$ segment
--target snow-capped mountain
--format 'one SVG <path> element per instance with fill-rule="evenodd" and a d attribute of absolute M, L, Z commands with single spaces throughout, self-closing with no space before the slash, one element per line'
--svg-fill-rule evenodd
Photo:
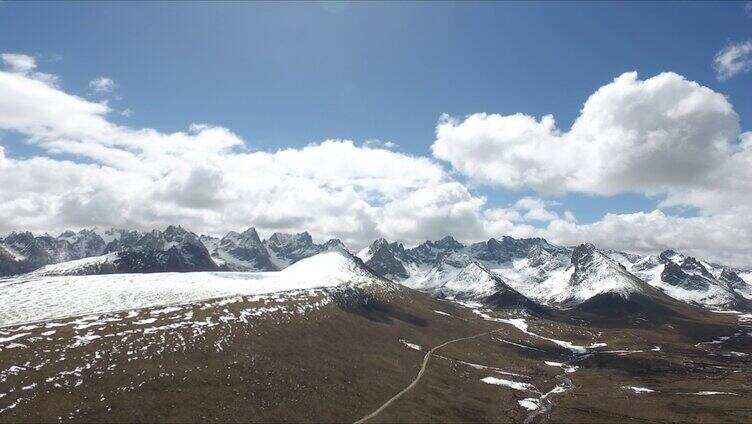
<path fill-rule="evenodd" d="M 404 279 L 410 276 L 402 261 L 405 257 L 405 250 L 402 244 L 398 243 L 389 243 L 382 238 L 375 241 L 368 247 L 357 254 L 372 269 L 379 274 L 387 278 L 398 280 Z"/>
<path fill-rule="evenodd" d="M 614 261 L 598 250 L 591 244 L 581 244 L 572 251 L 571 267 L 572 273 L 563 290 L 554 297 L 556 303 L 576 305 L 602 294 L 606 293 L 627 299 L 634 293 L 644 291 L 646 284 L 630 273 Z"/>
<path fill-rule="evenodd" d="M 74 260 L 103 254 L 105 250 L 105 243 L 97 234 L 90 230 L 83 230 L 76 233 L 68 230 L 56 238 L 47 234 L 35 236 L 30 232 L 13 232 L 0 241 L 0 275 L 9 275 L 27 272 L 48 264 Z"/>
<path fill-rule="evenodd" d="M 613 253 L 609 254 L 619 261 L 629 271 L 643 280 L 672 297 L 691 303 L 713 308 L 733 308 L 746 306 L 752 298 L 752 286 L 739 276 L 739 271 L 732 268 L 713 264 L 680 254 L 672 250 L 667 250 L 656 256 L 649 256 L 643 257 Z"/>
<path fill-rule="evenodd" d="M 749 309 L 752 296 L 752 272 L 710 263 L 668 250 L 657 256 L 644 256 L 616 251 L 602 251 L 588 244 L 573 248 L 554 245 L 541 238 L 516 239 L 508 236 L 466 245 L 449 236 L 438 240 L 425 242 L 408 249 L 402 243 L 378 239 L 357 254 L 368 268 L 380 276 L 429 293 L 437 297 L 482 300 L 504 289 L 542 304 L 571 307 L 606 292 L 624 298 L 637 291 L 646 291 L 643 282 L 668 295 L 683 302 L 719 309 Z M 275 233 L 263 241 L 253 227 L 239 233 L 232 231 L 220 238 L 195 234 L 179 226 L 170 226 L 165 229 L 145 232 L 121 229 L 66 231 L 56 238 L 47 234 L 36 236 L 29 232 L 15 232 L 0 240 L 0 275 L 12 275 L 36 270 L 36 275 L 76 275 L 115 273 L 209 271 L 280 271 L 303 259 L 326 251 L 345 249 L 341 241 L 334 239 L 318 245 L 307 232 L 293 234 Z"/>
<path fill-rule="evenodd" d="M 507 236 L 465 246 L 449 236 L 437 241 L 428 241 L 408 250 L 401 244 L 380 239 L 358 253 L 367 265 L 382 275 L 408 286 L 438 296 L 480 300 L 490 295 L 488 279 L 480 278 L 459 280 L 460 270 L 474 262 L 488 271 L 512 289 L 530 299 L 542 304 L 571 307 L 600 295 L 611 295 L 616 299 L 626 299 L 635 292 L 653 292 L 646 283 L 681 301 L 717 308 L 743 307 L 748 304 L 744 296 L 752 292 L 752 287 L 742 276 L 750 275 L 727 267 L 716 266 L 664 252 L 660 257 L 648 257 L 616 251 L 601 251 L 591 244 L 584 244 L 574 249 L 550 244 L 542 238 L 517 239 Z"/>
<path fill-rule="evenodd" d="M 272 263 L 269 252 L 266 247 L 262 242 L 254 228 L 250 228 L 240 233 L 232 231 L 228 233 L 220 239 L 211 238 L 206 236 L 202 237 L 202 242 L 210 251 L 213 260 L 220 266 L 228 270 L 237 271 L 275 271 L 279 269 Z"/>
<path fill-rule="evenodd" d="M 48 235 L 36 236 L 29 232 L 12 233 L 0 243 L 0 275 L 11 275 L 35 270 L 46 275 L 73 275 L 171 271 L 175 272 L 216 270 L 217 266 L 211 259 L 206 249 L 197 235 L 186 230 L 179 226 L 169 226 L 164 231 L 156 230 L 145 233 L 134 231 L 112 229 L 104 230 L 82 230 L 78 232 L 66 231 L 56 238 Z"/>
<path fill-rule="evenodd" d="M 323 244 L 318 244 L 314 243 L 310 234 L 306 232 L 295 234 L 275 233 L 267 240 L 263 241 L 269 253 L 272 263 L 279 269 L 283 269 L 300 260 L 332 249 L 345 249 L 344 243 L 337 239 L 332 239 Z"/>
<path fill-rule="evenodd" d="M 311 236 L 306 232 L 295 234 L 275 233 L 267 240 L 261 240 L 255 228 L 252 227 L 241 233 L 231 231 L 220 239 L 208 236 L 202 236 L 201 241 L 209 250 L 214 261 L 225 270 L 236 271 L 279 271 L 302 259 L 333 249 L 345 249 L 344 243 L 337 239 L 332 239 L 323 244 L 314 243 Z"/>
<path fill-rule="evenodd" d="M 505 283 L 503 279 L 493 273 L 477 260 L 470 257 L 466 254 L 450 251 L 440 257 L 437 263 L 425 273 L 415 273 L 410 277 L 401 281 L 403 285 L 422 291 L 427 292 L 438 298 L 446 298 L 460 300 L 479 300 L 488 301 L 498 307 L 533 307 L 532 302 Z"/>
<path fill-rule="evenodd" d="M 548 256 L 554 254 L 547 251 L 557 252 L 557 248 L 549 245 L 542 239 L 531 239 L 517 240 L 507 237 L 500 241 L 495 239 L 466 246 L 449 236 L 439 240 L 426 242 L 407 250 L 402 244 L 379 239 L 357 254 L 373 270 L 406 286 L 429 293 L 435 297 L 463 300 L 477 300 L 489 302 L 498 307 L 514 306 L 532 309 L 539 309 L 536 305 L 509 285 L 506 280 L 488 268 L 504 265 L 511 266 L 512 260 L 526 259 L 529 254 L 534 263 L 541 255 Z"/>

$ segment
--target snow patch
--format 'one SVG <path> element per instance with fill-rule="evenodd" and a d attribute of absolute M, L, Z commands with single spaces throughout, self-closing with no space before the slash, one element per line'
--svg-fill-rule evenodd
<path fill-rule="evenodd" d="M 545 364 L 553 367 L 557 367 L 561 368 L 567 373 L 574 373 L 579 368 L 576 366 L 570 365 L 562 363 L 551 361 L 544 361 Z"/>
<path fill-rule="evenodd" d="M 622 386 L 622 388 L 634 391 L 636 393 L 651 393 L 656 391 L 648 388 L 632 386 Z"/>
<path fill-rule="evenodd" d="M 540 406 L 541 402 L 539 399 L 533 398 L 524 398 L 526 399 L 518 400 L 518 404 L 529 411 L 533 411 L 538 409 Z"/>
<path fill-rule="evenodd" d="M 99 314 L 154 307 L 181 305 L 213 299 L 237 296 L 266 294 L 296 290 L 332 287 L 345 284 L 361 285 L 376 284 L 389 284 L 376 277 L 344 253 L 336 251 L 329 251 L 302 260 L 280 272 L 201 272 L 179 273 L 127 274 L 81 276 L 63 276 L 30 278 L 14 278 L 0 282 L 0 327 L 40 321 L 45 321 L 89 314 Z"/>
<path fill-rule="evenodd" d="M 535 391 L 535 387 L 530 384 L 526 383 L 511 381 L 512 380 L 501 379 L 496 377 L 489 376 L 480 380 L 485 383 L 489 384 L 502 386 L 521 391 Z"/>
<path fill-rule="evenodd" d="M 421 346 L 420 345 L 408 342 L 402 339 L 399 340 L 399 341 L 406 346 L 412 349 L 420 351 L 421 350 Z"/>

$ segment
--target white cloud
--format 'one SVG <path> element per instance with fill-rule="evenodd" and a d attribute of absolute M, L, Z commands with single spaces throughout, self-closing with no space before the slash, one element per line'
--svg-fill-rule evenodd
<path fill-rule="evenodd" d="M 591 240 L 605 247 L 654 253 L 662 248 L 678 248 L 705 258 L 752 266 L 752 226 L 747 219 L 752 213 L 752 133 L 739 136 L 735 113 L 724 97 L 670 73 L 641 82 L 628 74 L 598 91 L 588 101 L 576 126 L 568 134 L 557 130 L 551 117 L 538 120 L 524 116 L 474 115 L 462 122 L 445 119 L 438 126 L 444 153 L 462 170 L 481 180 L 512 187 L 542 187 L 549 191 L 577 190 L 608 194 L 629 188 L 649 191 L 667 187 L 665 205 L 690 205 L 701 209 L 702 215 L 693 219 L 670 216 L 659 211 L 607 216 L 593 224 L 578 224 L 572 212 L 557 213 L 553 202 L 532 197 L 523 198 L 507 208 L 488 208 L 485 197 L 475 194 L 432 159 L 389 151 L 386 145 L 359 145 L 347 140 L 327 140 L 301 148 L 270 152 L 252 151 L 245 141 L 226 128 L 196 123 L 183 132 L 166 133 L 151 129 L 116 125 L 107 119 L 113 111 L 104 103 L 93 102 L 65 92 L 32 71 L 0 71 L 0 130 L 19 133 L 44 153 L 28 159 L 11 158 L 0 145 L 0 232 L 16 229 L 48 231 L 95 226 L 118 226 L 147 229 L 178 223 L 195 231 L 218 234 L 255 225 L 265 234 L 275 231 L 310 231 L 315 238 L 339 237 L 356 249 L 380 236 L 412 243 L 452 234 L 460 240 L 473 241 L 504 235 L 548 237 L 552 242 L 570 244 Z M 659 164 L 671 164 L 667 157 L 693 165 L 695 150 L 703 150 L 710 165 L 698 164 L 694 178 L 684 170 L 652 170 Z M 589 147 L 602 142 L 608 145 L 584 160 L 558 145 L 570 143 Z M 656 182 L 648 184 L 649 178 L 622 177 L 630 169 L 625 163 L 651 173 Z M 597 154 L 618 162 L 612 169 L 589 165 Z M 501 156 L 498 173 L 484 161 Z M 473 139 L 485 145 L 486 154 L 474 150 Z M 80 162 L 56 158 L 57 154 L 82 158 Z M 515 157 L 526 159 L 525 168 L 514 162 Z M 538 136 L 554 145 L 539 146 Z M 623 152 L 619 143 L 634 150 Z M 504 150 L 508 142 L 513 152 Z"/>
<path fill-rule="evenodd" d="M 221 233 L 254 225 L 264 232 L 310 230 L 315 237 L 339 236 L 349 243 L 363 244 L 381 236 L 415 242 L 449 232 L 484 236 L 481 213 L 485 200 L 452 179 L 441 166 L 431 159 L 391 152 L 385 142 L 376 147 L 358 146 L 347 140 L 328 140 L 298 149 L 285 149 L 273 152 L 250 151 L 244 140 L 226 128 L 194 123 L 186 132 L 164 133 L 151 129 L 116 125 L 107 119 L 112 110 L 106 104 L 89 101 L 22 73 L 0 72 L 0 130 L 18 132 L 47 154 L 43 158 L 15 159 L 0 152 L 0 231 L 23 229 L 42 231 L 95 225 L 151 228 L 178 222 L 198 232 Z M 57 153 L 85 158 L 86 164 L 54 159 Z"/>
<path fill-rule="evenodd" d="M 36 60 L 33 56 L 22 54 L 4 53 L 0 55 L 0 59 L 8 72 L 23 75 L 27 77 L 41 81 L 49 85 L 54 86 L 58 84 L 60 79 L 57 75 L 38 72 L 33 72 L 37 67 Z"/>
<path fill-rule="evenodd" d="M 128 108 L 125 109 L 121 111 L 121 115 L 127 118 L 132 116 L 134 112 L 133 111 L 132 109 Z"/>
<path fill-rule="evenodd" d="M 0 55 L 0 59 L 2 59 L 4 65 L 12 72 L 24 73 L 32 71 L 36 68 L 36 62 L 33 56 L 23 54 L 19 54 L 5 53 Z"/>
<path fill-rule="evenodd" d="M 559 219 L 559 214 L 548 209 L 549 207 L 558 205 L 557 202 L 543 200 L 543 199 L 526 196 L 518 200 L 510 210 L 517 213 L 519 217 L 517 220 L 521 222 L 528 222 L 532 221 L 547 222 Z M 509 217 L 516 217 L 513 214 Z"/>
<path fill-rule="evenodd" d="M 645 254 L 652 254 L 667 249 L 672 249 L 702 258 L 726 264 L 748 267 L 752 265 L 748 254 L 752 246 L 752 225 L 744 217 L 734 214 L 726 214 L 688 218 L 669 216 L 657 209 L 651 212 L 642 212 L 630 214 L 608 214 L 595 223 L 582 225 L 562 220 L 551 222 L 546 229 L 537 231 L 538 234 L 558 243 L 572 245 L 585 242 L 591 242 L 602 248 L 613 249 Z"/>
<path fill-rule="evenodd" d="M 718 79 L 723 81 L 731 78 L 739 74 L 752 71 L 752 41 L 747 41 L 730 44 L 717 53 L 714 59 L 714 67 Z"/>
<path fill-rule="evenodd" d="M 116 87 L 116 83 L 110 78 L 101 76 L 89 82 L 89 88 L 95 93 L 99 94 L 103 94 L 112 92 Z"/>
<path fill-rule="evenodd" d="M 537 218 L 548 223 L 546 228 L 528 228 L 527 234 L 543 236 L 555 242 L 569 244 L 592 241 L 605 247 L 646 253 L 674 247 L 707 258 L 747 266 L 752 265 L 748 253 L 752 247 L 752 225 L 748 217 L 752 215 L 752 133 L 740 133 L 738 117 L 725 97 L 673 73 L 665 73 L 643 81 L 634 73 L 627 73 L 596 91 L 586 102 L 571 129 L 566 132 L 557 128 L 552 115 L 539 119 L 521 114 L 507 116 L 478 114 L 459 120 L 443 116 L 437 127 L 437 139 L 432 147 L 435 156 L 448 162 L 457 170 L 476 182 L 516 189 L 531 188 L 543 194 L 574 192 L 601 195 L 635 192 L 659 197 L 661 207 L 691 207 L 699 211 L 699 216 L 687 218 L 667 215 L 660 210 L 635 214 L 609 214 L 593 224 L 578 224 L 573 214 L 565 212 L 563 218 L 543 207 L 505 217 L 512 222 L 529 222 Z M 527 200 L 527 206 L 535 206 L 535 201 Z"/>
<path fill-rule="evenodd" d="M 449 162 L 456 169 L 476 181 L 516 189 L 530 187 L 542 193 L 563 193 L 569 191 L 607 195 L 630 191 L 650 194 L 663 192 L 669 187 L 694 185 L 703 180 L 709 172 L 725 161 L 733 149 L 739 133 L 738 117 L 724 96 L 673 73 L 664 73 L 643 81 L 638 79 L 635 72 L 622 75 L 590 96 L 570 131 L 564 132 L 557 128 L 553 117 L 549 114 L 538 120 L 531 116 L 520 114 L 506 116 L 481 113 L 472 115 L 461 121 L 443 116 L 437 127 L 437 138 L 432 147 L 435 157 Z"/>
<path fill-rule="evenodd" d="M 398 148 L 399 144 L 389 141 L 384 141 L 376 139 L 370 139 L 363 142 L 363 146 L 366 147 L 379 148 L 383 148 L 392 150 Z"/>

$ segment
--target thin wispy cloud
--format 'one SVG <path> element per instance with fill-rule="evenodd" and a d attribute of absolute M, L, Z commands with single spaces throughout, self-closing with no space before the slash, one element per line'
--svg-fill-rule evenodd
<path fill-rule="evenodd" d="M 115 90 L 116 86 L 115 82 L 110 78 L 102 76 L 89 82 L 89 87 L 91 91 L 97 94 L 104 94 L 113 92 Z"/>
<path fill-rule="evenodd" d="M 714 67 L 718 79 L 722 81 L 732 78 L 740 74 L 752 71 L 752 41 L 743 41 L 745 42 L 732 43 L 725 47 L 717 53 L 714 59 Z"/>

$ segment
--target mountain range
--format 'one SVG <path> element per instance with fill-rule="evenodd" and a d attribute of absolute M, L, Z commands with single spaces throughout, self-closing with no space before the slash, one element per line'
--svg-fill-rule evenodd
<path fill-rule="evenodd" d="M 539 306 L 589 310 L 622 308 L 637 297 L 646 297 L 666 303 L 674 300 L 711 309 L 752 310 L 752 272 L 716 264 L 668 250 L 657 256 L 645 256 L 610 250 L 600 250 L 590 243 L 572 247 L 554 245 L 541 238 L 516 239 L 508 236 L 465 245 L 448 236 L 440 240 L 428 241 L 407 249 L 402 243 L 379 239 L 356 254 L 370 270 L 382 277 L 436 297 L 456 300 L 489 302 L 497 306 L 523 306 L 531 310 Z M 193 233 L 179 226 L 170 226 L 165 229 L 146 232 L 119 229 L 67 231 L 56 237 L 47 234 L 36 236 L 29 232 L 15 232 L 0 240 L 0 276 L 30 273 L 34 275 L 74 275 L 131 273 L 209 271 L 280 271 L 301 260 L 331 250 L 347 250 L 338 238 L 318 245 L 307 232 L 295 234 L 275 233 L 263 241 L 253 227 L 239 233 L 233 231 L 220 238 Z"/>
<path fill-rule="evenodd" d="M 214 416 L 218 421 L 363 422 L 369 421 L 404 422 L 455 421 L 468 422 L 624 422 L 625 417 L 654 422 L 749 422 L 750 385 L 751 313 L 731 312 L 749 310 L 749 273 L 668 251 L 653 257 L 597 249 L 594 245 L 556 246 L 544 240 L 504 237 L 467 245 L 449 237 L 411 247 L 381 239 L 353 255 L 337 239 L 319 245 L 307 234 L 275 234 L 263 241 L 253 229 L 216 238 L 196 235 L 178 226 L 159 231 L 92 230 L 53 237 L 18 233 L 4 239 L 1 247 L 9 269 L 29 268 L 45 261 L 56 261 L 15 277 L 0 278 L 0 372 L 6 396 L 0 399 L 0 422 L 49 422 L 65 416 L 70 421 L 99 422 L 126 421 L 136 415 L 152 422 L 201 421 Z M 693 408 L 675 408 L 678 398 Z"/>

